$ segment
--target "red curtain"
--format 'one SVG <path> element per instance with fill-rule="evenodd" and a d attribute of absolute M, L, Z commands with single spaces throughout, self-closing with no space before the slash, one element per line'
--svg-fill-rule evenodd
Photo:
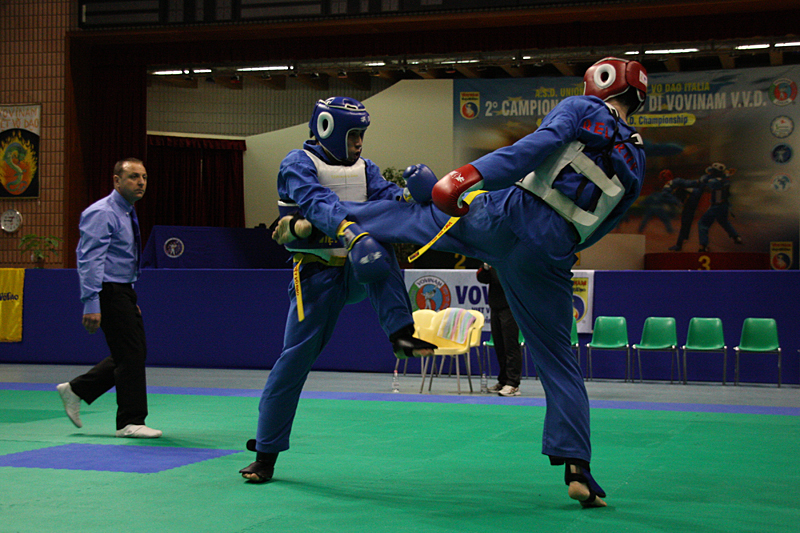
<path fill-rule="evenodd" d="M 207 226 L 218 227 L 244 227 L 245 220 L 244 213 L 243 156 L 246 149 L 245 141 L 147 135 L 147 165 L 148 181 L 146 196 L 136 204 L 144 242 L 146 243 L 153 225 Z"/>

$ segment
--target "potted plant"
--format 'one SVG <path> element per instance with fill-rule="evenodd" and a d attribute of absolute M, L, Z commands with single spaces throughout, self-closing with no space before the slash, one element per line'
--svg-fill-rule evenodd
<path fill-rule="evenodd" d="M 399 263 L 404 268 L 410 267 L 408 260 L 409 255 L 413 254 L 418 247 L 414 245 L 405 243 L 394 243 L 392 245 Z M 406 186 L 406 181 L 403 175 L 403 171 L 393 167 L 388 167 L 383 170 L 382 175 L 385 179 L 397 185 L 402 188 Z"/>
<path fill-rule="evenodd" d="M 47 258 L 51 254 L 58 255 L 58 247 L 63 239 L 53 236 L 42 236 L 35 234 L 26 234 L 20 238 L 20 242 L 19 247 L 25 252 L 31 252 L 31 260 L 37 264 L 37 268 L 43 268 Z"/>

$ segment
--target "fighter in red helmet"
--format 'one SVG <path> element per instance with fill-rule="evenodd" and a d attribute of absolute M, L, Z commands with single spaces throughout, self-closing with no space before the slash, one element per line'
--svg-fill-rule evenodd
<path fill-rule="evenodd" d="M 591 453 L 588 398 L 580 368 L 571 349 L 572 301 L 572 270 L 577 252 L 591 245 L 615 227 L 640 193 L 645 170 L 645 158 L 642 139 L 627 122 L 627 117 L 643 105 L 647 90 L 647 74 L 641 63 L 606 57 L 586 70 L 584 95 L 565 98 L 544 118 L 540 128 L 510 146 L 503 147 L 447 174 L 434 185 L 432 193 L 434 206 L 381 201 L 360 204 L 343 202 L 349 219 L 354 220 L 379 241 L 427 244 L 438 236 L 431 248 L 470 256 L 491 264 L 496 269 L 513 313 L 530 348 L 547 400 L 542 451 L 553 465 L 565 465 L 565 479 L 569 496 L 587 507 L 605 506 L 603 491 L 590 472 Z M 478 190 L 490 191 L 476 195 L 468 205 L 463 199 L 467 193 Z M 451 222 L 450 229 L 439 237 L 442 227 Z M 453 225 L 451 216 L 462 217 Z"/>

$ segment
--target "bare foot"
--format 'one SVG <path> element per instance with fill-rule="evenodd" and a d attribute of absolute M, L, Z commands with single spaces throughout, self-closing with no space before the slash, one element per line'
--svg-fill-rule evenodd
<path fill-rule="evenodd" d="M 569 483 L 568 492 L 569 497 L 580 502 L 583 507 L 605 507 L 608 505 L 597 495 L 592 502 L 588 503 L 585 501 L 591 497 L 591 492 L 588 485 L 577 481 L 573 481 Z M 575 465 L 571 465 L 571 469 L 572 473 L 577 473 L 578 469 Z"/>
<path fill-rule="evenodd" d="M 277 226 L 273 232 L 272 237 L 278 244 L 285 244 L 295 240 L 297 238 L 291 233 L 289 223 L 293 217 L 288 215 L 281 218 Z M 298 219 L 295 224 L 295 233 L 301 238 L 306 238 L 310 235 L 313 228 L 311 223 L 305 219 Z"/>
<path fill-rule="evenodd" d="M 419 350 L 413 350 L 412 352 L 415 358 L 416 357 L 424 357 L 431 356 L 434 354 L 434 350 L 430 349 L 423 349 Z"/>

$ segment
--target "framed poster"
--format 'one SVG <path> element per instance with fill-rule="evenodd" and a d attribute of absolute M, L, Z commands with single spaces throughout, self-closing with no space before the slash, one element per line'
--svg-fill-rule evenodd
<path fill-rule="evenodd" d="M 39 159 L 41 112 L 41 105 L 0 105 L 0 198 L 38 198 L 40 193 L 39 176 Z"/>

